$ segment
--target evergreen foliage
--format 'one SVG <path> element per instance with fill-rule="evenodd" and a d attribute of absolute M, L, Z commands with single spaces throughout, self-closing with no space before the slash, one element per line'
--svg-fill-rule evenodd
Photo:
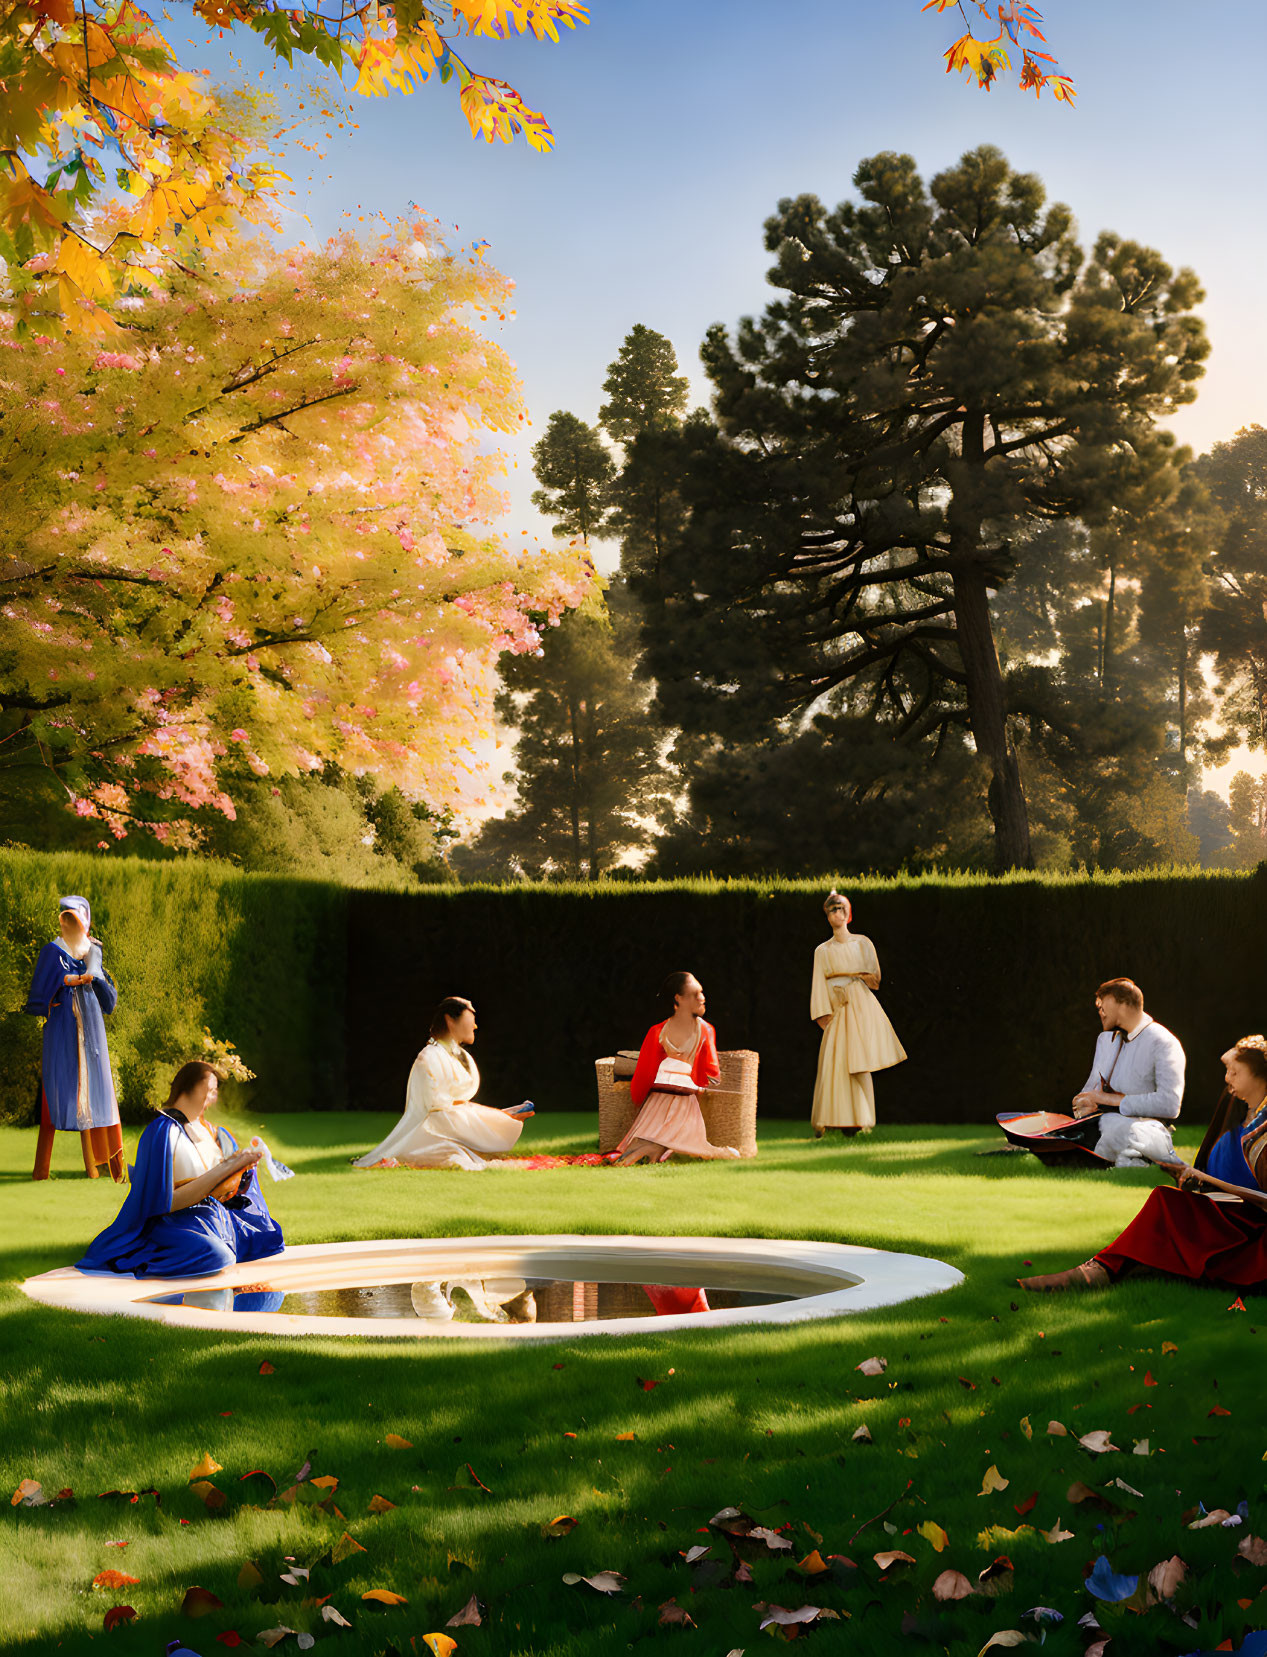
<path fill-rule="evenodd" d="M 534 470 L 542 487 L 532 493 L 532 501 L 543 513 L 556 519 L 552 530 L 556 536 L 576 537 L 585 542 L 605 535 L 608 519 L 608 498 L 616 467 L 598 432 L 567 411 L 556 411 L 550 416 L 544 436 L 532 447 Z"/>
<path fill-rule="evenodd" d="M 723 744 L 835 698 L 831 705 L 885 723 L 896 738 L 932 753 L 968 733 L 987 770 L 998 867 L 1026 866 L 1034 855 L 990 598 L 1012 578 L 1036 525 L 1154 513 L 1171 506 L 1181 490 L 1180 453 L 1156 420 L 1193 397 L 1208 345 L 1192 309 L 1202 295 L 1193 273 L 1173 270 L 1153 251 L 1106 232 L 1085 262 L 1068 207 L 1046 206 L 1043 186 L 986 145 L 924 185 L 910 158 L 887 153 L 862 163 L 854 179 L 861 199 L 829 212 L 811 195 L 783 201 L 765 231 L 782 297 L 730 339 L 719 326 L 709 331 L 704 359 L 715 388 L 716 427 L 688 422 L 681 435 L 677 477 L 690 514 L 655 582 L 640 574 L 634 588 L 659 610 L 648 616 L 649 663 L 666 717 L 692 734 Z M 1033 705 L 1030 718 L 1052 723 L 1050 712 Z"/>
<path fill-rule="evenodd" d="M 38 949 L 56 933 L 58 899 L 69 892 L 83 892 L 92 904 L 94 934 L 103 940 L 106 968 L 119 986 L 119 1002 L 106 1027 L 124 1120 L 141 1121 L 165 1096 L 170 1077 L 185 1060 L 208 1056 L 203 1033 L 232 1044 L 259 1079 L 247 1084 L 225 1083 L 225 1102 L 268 1111 L 339 1109 L 345 1098 L 344 1029 L 346 888 L 329 882 L 248 874 L 209 860 L 142 861 L 137 859 L 0 850 L 0 1120 L 35 1121 L 37 1117 L 42 1021 L 22 1013 Z"/>

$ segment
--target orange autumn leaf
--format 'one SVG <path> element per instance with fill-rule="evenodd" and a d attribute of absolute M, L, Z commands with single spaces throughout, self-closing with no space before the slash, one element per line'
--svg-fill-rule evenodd
<path fill-rule="evenodd" d="M 1155 1379 L 1150 1371 L 1146 1371 L 1143 1383 L 1146 1387 L 1154 1387 L 1159 1384 Z"/>
<path fill-rule="evenodd" d="M 571 1515 L 560 1515 L 547 1522 L 542 1528 L 542 1535 L 549 1538 L 559 1538 L 570 1534 L 576 1528 L 579 1521 Z"/>
<path fill-rule="evenodd" d="M 415 1447 L 411 1441 L 395 1433 L 390 1433 L 385 1436 L 384 1442 L 387 1447 L 395 1449 L 410 1449 Z"/>
<path fill-rule="evenodd" d="M 216 1461 L 207 1452 L 191 1470 L 188 1476 L 190 1482 L 209 1479 L 216 1473 L 223 1470 L 221 1464 Z"/>
<path fill-rule="evenodd" d="M 368 1512 L 376 1514 L 392 1510 L 398 1505 L 376 1492 L 371 1498 L 367 1507 Z"/>
<path fill-rule="evenodd" d="M 267 1360 L 263 1360 L 259 1366 L 258 1373 L 262 1375 L 270 1375 L 276 1372 L 273 1364 Z"/>
<path fill-rule="evenodd" d="M 139 1584 L 140 1579 L 114 1569 L 108 1569 L 99 1573 L 93 1580 L 92 1585 L 93 1589 L 104 1588 L 116 1589 L 126 1586 Z"/>
<path fill-rule="evenodd" d="M 637 1436 L 635 1432 L 630 1431 L 616 1434 L 615 1437 L 616 1442 L 635 1442 Z"/>
<path fill-rule="evenodd" d="M 405 1606 L 409 1603 L 406 1597 L 385 1589 L 372 1589 L 360 1595 L 363 1601 L 389 1608 Z"/>
<path fill-rule="evenodd" d="M 134 1608 L 128 1605 L 115 1605 L 106 1611 L 103 1618 L 103 1629 L 108 1631 L 137 1619 L 137 1613 Z"/>
<path fill-rule="evenodd" d="M 1225 1417 L 1230 1416 L 1232 1412 L 1228 1409 L 1220 1405 L 1214 1405 L 1208 1412 L 1208 1416 L 1212 1417 L 1219 1416 Z"/>
<path fill-rule="evenodd" d="M 223 1603 L 213 1592 L 199 1586 L 193 1586 L 187 1590 L 182 1601 L 181 1609 L 183 1614 L 192 1618 L 199 1618 L 221 1608 Z"/>

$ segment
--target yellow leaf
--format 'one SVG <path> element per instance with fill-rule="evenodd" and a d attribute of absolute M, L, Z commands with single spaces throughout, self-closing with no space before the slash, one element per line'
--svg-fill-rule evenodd
<path fill-rule="evenodd" d="M 930 1520 L 923 1523 L 917 1527 L 917 1533 L 930 1543 L 936 1553 L 940 1553 L 948 1546 L 948 1535 L 940 1525 Z"/>
<path fill-rule="evenodd" d="M 1006 1489 L 1010 1481 L 1000 1475 L 996 1465 L 991 1465 L 986 1471 L 984 1477 L 980 1495 L 984 1495 Z"/>
<path fill-rule="evenodd" d="M 1024 1416 L 1021 1420 L 1019 1424 L 1024 1437 L 1028 1440 L 1032 1440 L 1033 1433 L 1033 1429 L 1028 1416 Z"/>
<path fill-rule="evenodd" d="M 396 1607 L 408 1605 L 408 1601 L 405 1597 L 385 1589 L 373 1589 L 361 1594 L 362 1600 L 377 1603 L 387 1607 Z"/>
<path fill-rule="evenodd" d="M 413 1443 L 407 1439 L 394 1433 L 388 1433 L 384 1441 L 386 1446 L 395 1449 L 405 1449 L 414 1448 Z"/>
<path fill-rule="evenodd" d="M 990 1650 L 998 1648 L 1012 1648 L 1029 1643 L 1030 1637 L 1022 1631 L 1014 1630 L 1004 1630 L 993 1633 L 976 1657 L 985 1657 Z"/>
<path fill-rule="evenodd" d="M 815 1549 L 810 1552 L 799 1564 L 798 1568 L 807 1574 L 814 1575 L 828 1571 L 830 1567 L 824 1562 L 819 1551 Z"/>
<path fill-rule="evenodd" d="M 1161 1350 L 1163 1356 L 1172 1353 L 1176 1353 L 1179 1349 L 1177 1344 L 1172 1341 L 1163 1341 Z"/>
<path fill-rule="evenodd" d="M 188 1476 L 190 1482 L 197 1480 L 206 1480 L 216 1473 L 222 1470 L 222 1466 L 207 1453 L 201 1459 L 191 1470 Z"/>
<path fill-rule="evenodd" d="M 332 1562 L 337 1564 L 357 1553 L 368 1550 L 348 1533 L 344 1532 L 332 1549 L 331 1556 Z"/>
<path fill-rule="evenodd" d="M 451 1637 L 443 1633 L 438 1632 L 421 1635 L 421 1643 L 437 1657 L 447 1657 L 457 1650 L 457 1642 Z"/>

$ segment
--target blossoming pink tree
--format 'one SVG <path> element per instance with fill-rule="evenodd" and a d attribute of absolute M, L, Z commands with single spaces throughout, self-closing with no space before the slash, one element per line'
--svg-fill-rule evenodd
<path fill-rule="evenodd" d="M 0 773 L 29 767 L 77 813 L 100 818 L 117 837 L 135 825 L 187 842 L 191 812 L 210 805 L 232 816 L 234 778 L 311 770 L 330 759 L 441 806 L 454 797 L 491 725 L 492 678 L 500 654 L 537 649 L 539 631 L 585 595 L 593 573 L 575 549 L 511 547 L 488 526 L 505 507 L 496 439 L 527 419 L 511 362 L 478 324 L 504 312 L 509 284 L 476 255 L 448 251 L 432 223 L 415 219 L 365 242 L 351 235 L 281 254 L 258 242 L 218 256 L 216 271 L 181 269 L 163 290 L 123 300 L 124 343 L 104 352 L 92 341 L 0 338 L 0 465 L 7 506 L 0 528 Z"/>

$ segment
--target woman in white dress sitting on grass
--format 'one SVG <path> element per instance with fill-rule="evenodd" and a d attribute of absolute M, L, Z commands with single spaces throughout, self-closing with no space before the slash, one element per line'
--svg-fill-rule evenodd
<path fill-rule="evenodd" d="M 477 1026 L 473 1005 L 463 997 L 448 997 L 440 1003 L 432 1017 L 429 1042 L 418 1055 L 410 1072 L 405 1110 L 399 1123 L 383 1142 L 353 1164 L 359 1168 L 406 1166 L 416 1168 L 452 1168 L 478 1172 L 486 1167 L 485 1158 L 505 1156 L 519 1140 L 524 1120 L 535 1112 L 529 1103 L 503 1109 L 484 1106 L 473 1101 L 480 1082 L 478 1068 L 464 1048 L 473 1042 Z"/>
<path fill-rule="evenodd" d="M 823 1031 L 811 1119 L 817 1138 L 832 1128 L 848 1137 L 873 1127 L 876 1119 L 872 1073 L 904 1061 L 907 1055 L 874 993 L 880 985 L 880 968 L 876 952 L 869 938 L 853 935 L 848 927 L 853 913 L 848 898 L 833 890 L 823 905 L 833 936 L 817 946 L 814 955 L 810 1015 Z"/>

